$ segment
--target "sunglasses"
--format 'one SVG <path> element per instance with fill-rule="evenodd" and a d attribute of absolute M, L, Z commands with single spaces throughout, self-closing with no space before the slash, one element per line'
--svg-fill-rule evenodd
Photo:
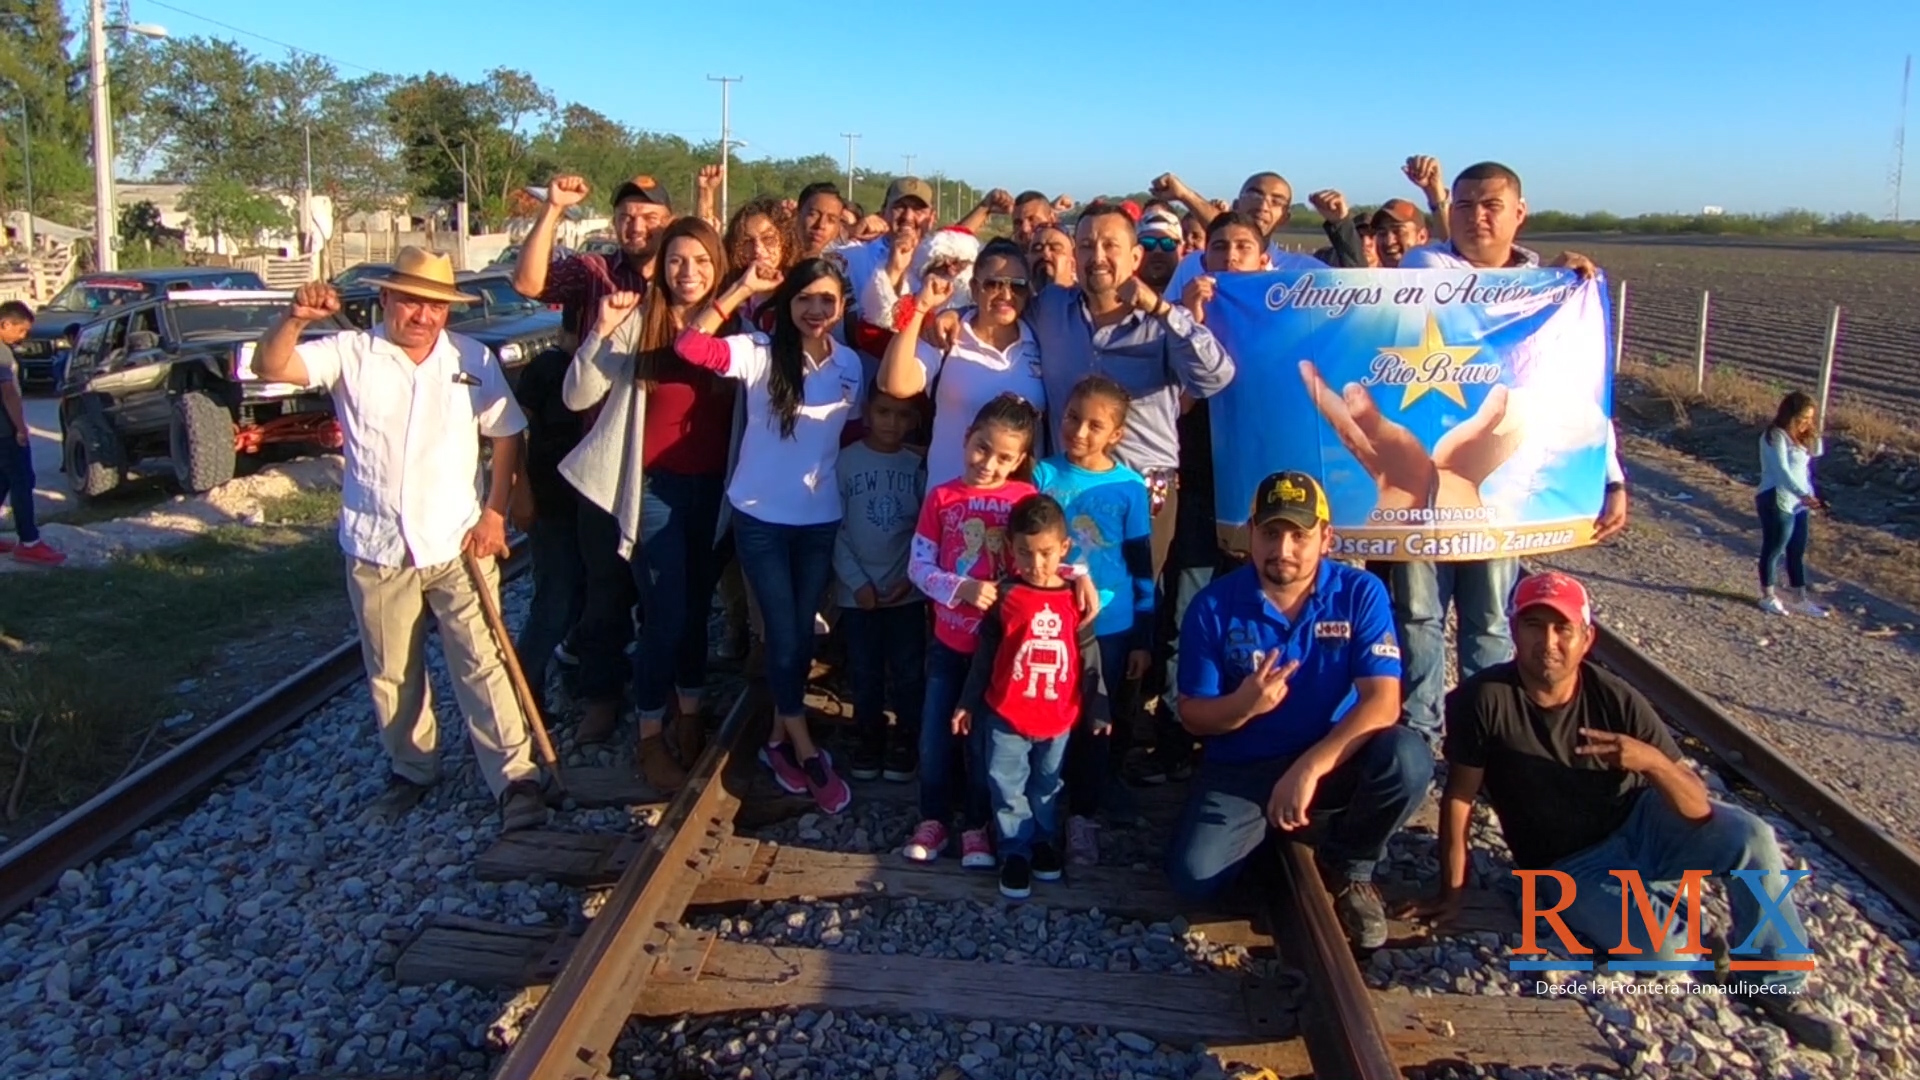
<path fill-rule="evenodd" d="M 1139 240 L 1140 245 L 1147 251 L 1156 251 L 1166 253 L 1173 253 L 1177 251 L 1180 243 L 1177 239 L 1165 237 L 1144 237 Z"/>
<path fill-rule="evenodd" d="M 1001 290 L 1009 295 L 1026 292 L 1028 288 L 1028 281 L 1023 278 L 989 278 L 975 280 L 973 289 L 983 295 Z"/>

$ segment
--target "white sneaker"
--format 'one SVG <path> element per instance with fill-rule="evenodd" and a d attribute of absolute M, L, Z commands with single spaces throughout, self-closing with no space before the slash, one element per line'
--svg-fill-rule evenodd
<path fill-rule="evenodd" d="M 1825 618 L 1830 614 L 1826 609 L 1807 599 L 1802 599 L 1795 602 L 1791 609 L 1794 613 L 1814 618 Z"/>
<path fill-rule="evenodd" d="M 1790 614 L 1789 610 L 1776 596 L 1769 594 L 1761 599 L 1759 606 L 1765 612 L 1772 615 L 1786 616 Z"/>

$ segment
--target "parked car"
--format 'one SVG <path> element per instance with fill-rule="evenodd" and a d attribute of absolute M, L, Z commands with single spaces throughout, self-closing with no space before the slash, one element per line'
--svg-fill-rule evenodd
<path fill-rule="evenodd" d="M 81 328 L 103 315 L 166 293 L 186 289 L 265 289 L 265 284 L 254 272 L 227 268 L 171 268 L 95 273 L 79 276 L 38 311 L 28 338 L 15 348 L 23 388 L 56 388 L 72 342 Z"/>
<path fill-rule="evenodd" d="M 394 270 L 391 263 L 361 263 L 348 268 L 335 275 L 331 282 L 337 289 L 343 289 L 361 284 L 365 279 L 389 274 Z"/>
<path fill-rule="evenodd" d="M 480 297 L 477 301 L 451 305 L 446 329 L 474 338 L 491 348 L 510 380 L 516 379 L 519 368 L 543 350 L 560 345 L 562 317 L 557 307 L 523 297 L 513 287 L 510 271 L 492 269 L 455 275 L 460 290 Z M 382 319 L 378 286 L 367 284 L 340 290 L 343 316 L 356 327 L 370 328 Z"/>
<path fill-rule="evenodd" d="M 201 493 L 233 478 L 238 457 L 275 444 L 303 444 L 337 450 L 344 442 L 327 393 L 258 379 L 248 370 L 258 338 L 286 309 L 291 292 L 259 290 L 183 290 L 116 309 L 78 331 L 59 392 L 67 483 L 82 498 L 99 497 L 119 485 L 133 466 L 146 458 L 168 458 L 180 489 Z M 318 337 L 350 327 L 337 316 L 307 328 L 303 337 Z"/>

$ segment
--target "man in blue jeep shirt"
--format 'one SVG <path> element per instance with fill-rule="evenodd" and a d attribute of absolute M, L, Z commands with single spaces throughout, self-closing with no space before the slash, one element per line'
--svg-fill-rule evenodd
<path fill-rule="evenodd" d="M 1402 827 L 1426 792 L 1434 766 L 1421 736 L 1399 723 L 1401 658 L 1387 594 L 1377 577 L 1329 559 L 1332 537 L 1326 494 L 1316 480 L 1301 472 L 1281 472 L 1267 477 L 1256 490 L 1249 521 L 1249 564 L 1210 582 L 1189 605 L 1179 637 L 1179 714 L 1184 727 L 1203 742 L 1204 754 L 1167 856 L 1170 882 L 1185 898 L 1202 901 L 1224 890 L 1273 827 L 1285 833 L 1325 824 L 1315 849 L 1344 927 L 1357 948 L 1376 948 L 1384 943 L 1388 921 L 1372 875 L 1390 836 Z"/>

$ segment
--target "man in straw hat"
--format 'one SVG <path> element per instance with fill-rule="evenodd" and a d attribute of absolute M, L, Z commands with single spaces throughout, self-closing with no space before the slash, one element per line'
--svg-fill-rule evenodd
<path fill-rule="evenodd" d="M 379 730 L 392 767 L 387 788 L 370 809 L 370 817 L 390 822 L 409 811 L 437 778 L 437 724 L 431 706 L 425 648 L 428 611 L 440 627 L 442 644 L 482 776 L 500 805 L 505 830 L 543 825 L 547 816 L 525 722 L 463 556 L 468 551 L 480 558 L 489 588 L 498 592 L 496 558 L 506 554 L 505 523 L 525 422 L 494 356 L 482 343 L 444 331 L 451 303 L 478 299 L 457 289 L 449 258 L 409 246 L 399 253 L 394 272 L 380 280 L 383 320 L 379 326 L 300 342 L 303 327 L 340 311 L 339 295 L 326 283 L 308 283 L 295 292 L 289 312 L 263 334 L 251 365 L 260 378 L 330 391 L 345 440 L 340 540 L 348 561 L 348 593 L 358 624 Z M 491 482 L 483 508 L 478 491 L 479 437 L 491 441 Z"/>

